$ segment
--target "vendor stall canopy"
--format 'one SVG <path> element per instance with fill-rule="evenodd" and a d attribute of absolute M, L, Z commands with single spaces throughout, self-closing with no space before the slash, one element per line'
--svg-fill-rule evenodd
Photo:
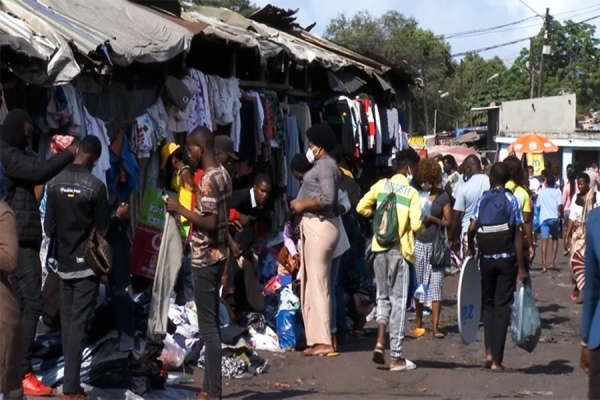
<path fill-rule="evenodd" d="M 184 52 L 188 52 L 193 34 L 188 29 L 164 19 L 144 7 L 125 0 L 2 0 L 3 8 L 29 24 L 33 29 L 47 37 L 52 37 L 56 31 L 64 40 L 72 42 L 80 52 L 86 55 L 103 55 L 107 64 L 112 65 L 127 66 L 134 62 L 145 63 L 158 63 L 167 61 Z"/>

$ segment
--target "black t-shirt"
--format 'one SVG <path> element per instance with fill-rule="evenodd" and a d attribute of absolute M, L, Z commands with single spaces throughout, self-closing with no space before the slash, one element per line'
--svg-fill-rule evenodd
<path fill-rule="evenodd" d="M 451 200 L 449 196 L 445 191 L 441 191 L 433 201 L 432 201 L 430 214 L 436 218 L 443 219 L 443 210 L 446 205 L 451 203 Z M 428 221 L 425 225 L 425 231 L 421 234 L 417 235 L 417 240 L 423 243 L 432 243 L 435 237 L 440 226 L 436 224 Z"/>

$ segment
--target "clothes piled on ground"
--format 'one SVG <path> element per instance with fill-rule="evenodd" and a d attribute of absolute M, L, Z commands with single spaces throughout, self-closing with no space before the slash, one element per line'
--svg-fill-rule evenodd
<path fill-rule="evenodd" d="M 127 388 L 140 395 L 149 390 L 158 390 L 164 387 L 165 380 L 160 374 L 162 363 L 157 361 L 162 351 L 162 344 L 154 344 L 140 337 L 136 338 L 135 350 L 131 352 L 123 352 L 119 350 L 120 342 L 118 332 L 112 331 L 102 339 L 84 348 L 83 353 L 81 372 L 81 381 L 92 386 L 102 388 Z M 36 341 L 36 346 L 40 346 L 34 356 L 39 360 L 34 364 L 34 373 L 44 384 L 54 387 L 60 385 L 64 376 L 64 361 L 63 356 L 46 358 L 51 355 L 62 354 L 62 346 L 59 334 L 49 334 L 47 335 L 39 335 Z"/>
<path fill-rule="evenodd" d="M 149 299 L 147 295 L 138 295 L 136 299 L 135 316 L 135 333 L 133 351 L 122 351 L 122 336 L 115 327 L 114 309 L 112 302 L 99 302 L 103 305 L 97 309 L 92 322 L 87 346 L 83 350 L 81 373 L 81 382 L 100 388 L 120 388 L 129 389 L 139 395 L 149 390 L 163 390 L 165 382 L 165 378 L 161 373 L 163 366 L 159 359 L 163 350 L 163 343 L 154 343 L 146 339 L 145 335 L 148 318 L 147 311 L 147 304 Z M 62 345 L 60 332 L 37 335 L 34 356 L 36 361 L 33 367 L 35 375 L 46 385 L 55 387 L 61 384 L 64 376 L 64 359 L 62 355 Z"/>

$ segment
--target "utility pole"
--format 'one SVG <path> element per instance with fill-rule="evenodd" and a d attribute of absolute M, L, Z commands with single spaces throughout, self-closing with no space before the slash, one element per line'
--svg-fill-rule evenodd
<path fill-rule="evenodd" d="M 545 77 L 544 70 L 544 61 L 545 55 L 550 55 L 551 51 L 549 43 L 550 27 L 550 22 L 551 18 L 550 15 L 549 8 L 546 8 L 545 20 L 544 25 L 544 34 L 540 65 L 540 80 L 538 88 L 538 97 L 543 97 L 543 90 Z"/>
<path fill-rule="evenodd" d="M 530 39 L 529 66 L 528 70 L 530 81 L 530 98 L 534 98 L 535 75 L 534 56 L 534 39 L 532 38 Z"/>

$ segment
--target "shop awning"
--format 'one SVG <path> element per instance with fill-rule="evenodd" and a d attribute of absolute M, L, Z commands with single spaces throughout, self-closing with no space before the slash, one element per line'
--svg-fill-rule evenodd
<path fill-rule="evenodd" d="M 27 83 L 43 86 L 67 83 L 80 73 L 80 69 L 67 42 L 49 28 L 46 29 L 52 39 L 37 33 L 25 22 L 0 9 L 0 48 L 7 49 L 17 58 L 9 58 L 9 69 Z"/>
<path fill-rule="evenodd" d="M 74 43 L 78 50 L 87 55 L 94 53 L 104 54 L 109 57 L 108 63 L 125 66 L 135 62 L 146 63 L 165 62 L 188 50 L 193 35 L 189 30 L 170 22 L 141 6 L 122 0 L 2 0 L 6 9 L 26 22 L 38 32 L 43 33 L 50 28 L 56 31 L 65 39 Z"/>
<path fill-rule="evenodd" d="M 483 138 L 487 134 L 473 131 L 465 134 L 453 140 L 453 145 L 458 145 L 476 142 Z"/>

